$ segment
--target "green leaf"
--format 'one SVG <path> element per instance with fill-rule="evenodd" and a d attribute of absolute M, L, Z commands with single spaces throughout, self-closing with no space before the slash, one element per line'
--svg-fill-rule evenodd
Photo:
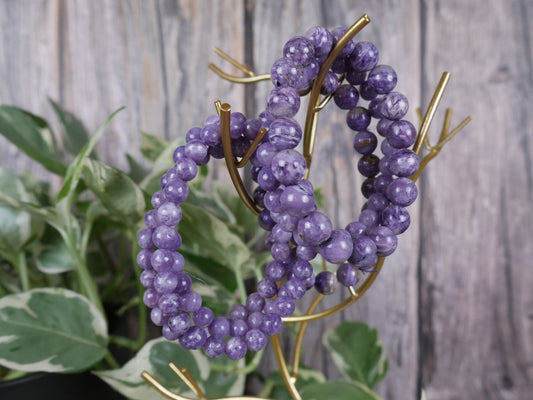
<path fill-rule="evenodd" d="M 142 137 L 141 152 L 146 159 L 153 163 L 169 145 L 169 143 L 162 139 L 158 137 L 148 133 L 144 132 L 140 132 Z"/>
<path fill-rule="evenodd" d="M 232 292 L 236 289 L 236 282 L 231 269 L 217 262 L 213 259 L 209 257 L 205 257 L 184 251 L 182 247 L 181 252 L 185 259 L 188 271 L 191 272 L 191 275 L 195 276 L 200 280 L 206 281 L 210 284 L 222 286 L 229 291 Z"/>
<path fill-rule="evenodd" d="M 69 372 L 83 370 L 90 367 L 103 358 L 107 350 L 107 327 L 105 317 L 86 298 L 74 292 L 59 288 L 43 288 L 6 296 L 0 299 L 0 365 L 17 370 L 29 372 L 39 371 L 56 372 Z"/>
<path fill-rule="evenodd" d="M 267 378 L 264 384 L 264 390 L 260 397 L 266 397 L 278 400 L 293 400 L 289 393 L 280 372 L 278 371 L 273 371 Z M 322 372 L 304 367 L 300 367 L 298 375 L 298 387 L 304 387 L 316 383 L 324 383 L 326 380 Z"/>
<path fill-rule="evenodd" d="M 0 249 L 18 250 L 28 241 L 32 234 L 32 230 L 31 215 L 18 207 L 0 201 Z M 20 179 L 9 171 L 0 167 L 0 193 L 5 197 L 10 197 L 17 201 L 29 201 L 29 196 Z"/>
<path fill-rule="evenodd" d="M 186 367 L 194 379 L 208 398 L 218 398 L 226 396 L 241 396 L 244 390 L 245 376 L 236 374 L 228 374 L 221 372 L 211 371 L 209 367 L 209 359 L 199 350 L 192 351 L 182 349 L 178 343 L 161 338 L 147 342 L 135 357 L 120 369 L 96 372 L 96 374 L 116 390 L 132 400 L 144 400 L 148 399 L 159 400 L 166 399 L 145 381 L 141 377 L 141 372 L 146 371 L 162 384 L 170 390 L 183 396 L 197 398 L 194 394 L 178 377 L 169 366 L 170 361 L 176 363 L 178 367 Z M 226 357 L 220 357 L 220 363 L 227 364 L 235 363 Z"/>
<path fill-rule="evenodd" d="M 357 382 L 337 381 L 329 381 L 331 382 L 317 383 L 303 387 L 300 392 L 303 399 L 308 400 L 322 400 L 326 399 L 345 400 L 379 400 L 378 396 L 363 384 Z"/>
<path fill-rule="evenodd" d="M 49 100 L 62 126 L 64 134 L 66 148 L 70 153 L 75 155 L 79 153 L 88 141 L 88 134 L 86 129 L 83 124 L 75 115 L 64 109 L 57 103 L 49 98 Z"/>
<path fill-rule="evenodd" d="M 388 364 L 384 348 L 378 337 L 377 330 L 371 328 L 366 324 L 359 322 L 343 322 L 334 330 L 326 333 L 323 338 L 324 345 L 329 349 L 333 360 L 341 373 L 348 379 L 365 385 L 372 388 L 385 376 Z"/>
<path fill-rule="evenodd" d="M 83 166 L 84 161 L 90 154 L 103 134 L 107 126 L 116 115 L 119 112 L 124 109 L 124 106 L 113 113 L 100 125 L 87 143 L 83 147 L 71 164 L 68 166 L 63 185 L 58 194 L 56 201 L 59 202 L 64 198 L 71 194 L 76 188 L 79 182 Z"/>
<path fill-rule="evenodd" d="M 42 272 L 48 274 L 55 274 L 73 270 L 76 265 L 76 260 L 73 259 L 72 255 L 59 232 L 54 229 L 48 228 L 41 241 L 35 244 L 32 249 L 36 267 Z"/>
<path fill-rule="evenodd" d="M 257 217 L 246 206 L 238 195 L 236 191 L 232 186 L 217 184 L 215 182 L 213 193 L 218 203 L 224 204 L 226 208 L 231 212 L 232 218 L 229 222 L 233 222 L 232 228 L 242 236 L 250 235 L 257 230 L 258 224 Z"/>
<path fill-rule="evenodd" d="M 54 136 L 47 123 L 42 119 L 21 109 L 10 106 L 0 106 L 0 133 L 8 140 L 33 159 L 41 164 L 50 171 L 63 176 L 67 169 L 60 160 L 60 155 L 57 149 Z"/>
<path fill-rule="evenodd" d="M 98 161 L 87 158 L 84 162 L 82 171 L 84 181 L 91 190 L 100 200 L 106 209 L 110 211 L 112 215 L 122 221 L 128 221 L 134 224 L 140 220 L 146 209 L 146 205 L 143 192 L 127 174 L 117 169 Z"/>
<path fill-rule="evenodd" d="M 131 155 L 127 154 L 126 155 L 127 160 L 129 167 L 129 172 L 128 174 L 135 183 L 140 183 L 144 178 L 147 174 L 147 172 L 142 165 L 137 162 Z"/>

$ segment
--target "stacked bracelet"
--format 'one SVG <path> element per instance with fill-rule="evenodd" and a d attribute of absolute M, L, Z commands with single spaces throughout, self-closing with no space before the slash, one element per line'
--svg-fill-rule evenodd
<path fill-rule="evenodd" d="M 227 317 L 215 316 L 210 309 L 202 306 L 201 296 L 191 289 L 192 279 L 183 271 L 184 259 L 178 251 L 182 240 L 176 229 L 181 218 L 180 203 L 186 200 L 188 193 L 187 183 L 197 175 L 197 166 L 207 164 L 211 157 L 223 158 L 220 120 L 217 115 L 207 118 L 202 128 L 193 128 L 186 133 L 186 145 L 176 148 L 173 157 L 175 164 L 161 179 L 161 189 L 152 196 L 153 208 L 145 216 L 146 228 L 139 233 L 138 242 L 142 250 L 138 253 L 137 262 L 143 270 L 140 282 L 146 287 L 144 302 L 151 309 L 152 322 L 162 327 L 163 336 L 170 340 L 178 340 L 185 349 L 203 349 L 208 356 L 216 357 L 224 353 L 233 360 L 243 358 L 248 349 L 258 351 L 266 345 L 267 336 L 279 333 L 282 327 L 282 318 L 293 315 L 296 300 L 304 296 L 307 290 L 313 287 L 321 294 L 332 294 L 338 283 L 348 287 L 357 284 L 356 270 L 369 271 L 379 258 L 390 255 L 396 248 L 398 235 L 409 227 L 409 214 L 405 208 L 417 198 L 417 188 L 409 178 L 419 169 L 419 158 L 409 147 L 415 142 L 417 131 L 410 122 L 402 119 L 409 108 L 405 95 L 393 91 L 397 81 L 395 70 L 386 65 L 378 65 L 378 51 L 372 43 L 349 41 L 327 74 L 322 86 L 323 95 L 331 95 L 339 108 L 349 110 L 346 119 L 348 126 L 355 131 L 353 149 L 362 155 L 358 163 L 358 170 L 366 178 L 361 190 L 367 200 L 357 221 L 351 222 L 343 229 L 334 229 L 328 216 L 317 210 L 312 183 L 303 178 L 307 167 L 305 157 L 295 150 L 302 137 L 302 129 L 293 118 L 300 108 L 300 96 L 308 92 L 329 52 L 345 31 L 342 27 L 329 31 L 322 27 L 314 27 L 303 36 L 294 37 L 285 44 L 282 57 L 273 64 L 270 76 L 275 87 L 268 97 L 266 109 L 258 118 L 248 119 L 241 113 L 232 113 L 230 123 L 233 153 L 242 157 L 262 128 L 268 131 L 251 158 L 253 179 L 259 184 L 253 195 L 256 204 L 263 209 L 259 215 L 259 225 L 269 232 L 266 241 L 273 259 L 265 268 L 265 277 L 257 283 L 257 291 L 246 298 L 246 304 L 234 306 Z M 318 253 L 329 263 L 338 265 L 336 273 L 325 270 L 315 275 L 310 262 Z M 373 153 L 378 147 L 378 137 L 368 130 L 372 118 L 377 119 L 377 133 L 383 137 L 380 146 L 382 159 Z M 339 85 L 339 76 L 344 76 L 348 83 Z M 366 107 L 359 106 L 360 98 L 369 102 Z"/>

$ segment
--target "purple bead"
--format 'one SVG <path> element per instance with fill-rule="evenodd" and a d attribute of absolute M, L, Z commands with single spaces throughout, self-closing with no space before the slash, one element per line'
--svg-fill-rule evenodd
<path fill-rule="evenodd" d="M 282 210 L 281 204 L 280 201 L 280 197 L 284 189 L 278 188 L 272 191 L 267 191 L 264 198 L 265 207 L 269 209 L 272 212 L 281 212 Z"/>
<path fill-rule="evenodd" d="M 167 294 L 162 294 L 158 302 L 158 308 L 166 315 L 174 315 L 179 312 L 181 303 L 180 297 L 174 293 L 165 293 Z"/>
<path fill-rule="evenodd" d="M 196 326 L 192 326 L 179 338 L 180 344 L 184 349 L 193 350 L 199 349 L 203 347 L 207 339 L 207 335 L 204 329 Z"/>
<path fill-rule="evenodd" d="M 321 94 L 326 95 L 330 95 L 334 93 L 336 93 L 335 92 L 339 86 L 338 78 L 336 74 L 332 71 L 328 71 L 322 83 L 321 90 Z"/>
<path fill-rule="evenodd" d="M 272 279 L 274 281 L 280 281 L 285 275 L 286 270 L 282 263 L 277 261 L 273 261 L 268 264 L 267 265 L 265 269 L 265 274 L 266 274 L 268 278 Z"/>
<path fill-rule="evenodd" d="M 154 288 L 160 293 L 169 293 L 173 292 L 177 285 L 177 277 L 175 273 L 167 271 L 163 272 L 160 272 L 156 274 L 154 281 Z"/>
<path fill-rule="evenodd" d="M 192 160 L 197 163 L 202 161 L 208 154 L 208 147 L 198 139 L 190 141 L 186 144 L 185 149 L 185 155 Z"/>
<path fill-rule="evenodd" d="M 297 227 L 297 233 L 304 242 L 310 245 L 318 245 L 329 238 L 331 236 L 332 228 L 332 224 L 329 218 L 323 212 L 315 211 L 300 220 Z"/>
<path fill-rule="evenodd" d="M 167 319 L 163 313 L 159 308 L 154 308 L 151 310 L 150 317 L 152 322 L 157 326 L 162 326 L 167 323 Z"/>
<path fill-rule="evenodd" d="M 152 288 L 148 288 L 145 292 L 143 296 L 143 300 L 144 304 L 150 308 L 152 308 L 156 306 L 159 300 L 160 296 L 160 295 L 156 290 Z"/>
<path fill-rule="evenodd" d="M 356 71 L 352 68 L 349 58 L 347 61 L 347 68 L 346 79 L 350 84 L 355 85 L 360 85 L 366 81 L 367 72 L 365 71 L 362 72 Z"/>
<path fill-rule="evenodd" d="M 282 317 L 288 317 L 292 315 L 294 313 L 295 309 L 295 301 L 289 298 L 278 298 L 270 302 L 275 301 L 276 303 L 277 310 L 278 314 Z"/>
<path fill-rule="evenodd" d="M 374 186 L 374 178 L 368 178 L 363 181 L 363 182 L 361 186 L 361 191 L 363 195 L 365 198 L 369 198 L 375 191 Z"/>
<path fill-rule="evenodd" d="M 359 99 L 359 95 L 357 89 L 351 85 L 347 84 L 342 84 L 344 85 L 339 86 L 335 92 L 334 96 L 334 100 L 337 106 L 342 109 L 349 110 L 355 108 Z"/>
<path fill-rule="evenodd" d="M 140 276 L 140 283 L 146 288 L 153 288 L 154 278 L 156 274 L 156 272 L 151 270 L 143 270 Z"/>
<path fill-rule="evenodd" d="M 330 69 L 330 70 L 336 74 L 342 74 L 346 72 L 347 68 L 347 63 L 346 58 L 337 57 L 334 61 Z"/>
<path fill-rule="evenodd" d="M 151 263 L 151 257 L 153 253 L 151 250 L 146 249 L 142 249 L 137 255 L 136 261 L 140 268 L 145 269 L 150 269 L 152 268 Z"/>
<path fill-rule="evenodd" d="M 272 229 L 272 238 L 274 242 L 283 243 L 288 243 L 292 237 L 292 233 L 290 232 L 284 231 L 277 223 Z"/>
<path fill-rule="evenodd" d="M 280 214 L 277 222 L 281 228 L 282 229 L 287 231 L 292 232 L 296 229 L 298 221 L 298 217 L 296 216 L 291 215 L 287 213 L 283 213 L 281 214 Z"/>
<path fill-rule="evenodd" d="M 327 271 L 323 271 L 316 275 L 315 282 L 314 286 L 318 292 L 324 295 L 328 295 L 333 294 L 337 286 L 337 279 L 334 273 Z"/>
<path fill-rule="evenodd" d="M 316 206 L 314 195 L 308 193 L 301 187 L 297 185 L 293 185 L 286 187 L 280 197 L 281 204 L 284 210 L 291 215 L 298 217 L 306 215 L 315 210 Z M 283 226 L 281 225 L 284 230 Z"/>
<path fill-rule="evenodd" d="M 359 92 L 362 99 L 369 101 L 374 100 L 378 95 L 378 93 L 365 81 L 364 83 L 360 85 Z"/>
<path fill-rule="evenodd" d="M 244 133 L 246 117 L 241 113 L 239 112 L 234 112 L 236 113 L 231 113 L 230 118 L 230 135 L 232 139 L 237 139 L 243 135 Z"/>
<path fill-rule="evenodd" d="M 235 320 L 231 322 L 230 335 L 236 337 L 241 337 L 245 335 L 248 330 L 248 326 L 246 322 L 246 321 L 239 319 L 240 320 Z"/>
<path fill-rule="evenodd" d="M 294 263 L 292 271 L 295 277 L 299 279 L 304 280 L 310 277 L 313 273 L 313 268 L 311 264 L 307 261 L 303 260 L 298 260 Z"/>
<path fill-rule="evenodd" d="M 376 128 L 378 133 L 382 136 L 387 138 L 388 130 L 391 124 L 395 122 L 396 121 L 389 120 L 385 118 L 381 118 L 378 123 Z"/>
<path fill-rule="evenodd" d="M 217 145 L 221 143 L 221 137 L 220 126 L 213 124 L 209 125 L 205 125 L 201 131 L 200 140 L 205 144 L 209 146 L 213 146 Z"/>
<path fill-rule="evenodd" d="M 271 254 L 274 260 L 280 262 L 289 260 L 292 254 L 291 246 L 287 243 L 283 243 L 275 242 L 272 246 L 270 250 L 271 250 Z"/>
<path fill-rule="evenodd" d="M 271 70 L 271 80 L 275 87 L 291 87 L 297 89 L 305 84 L 304 79 L 304 75 L 302 66 L 294 64 L 285 58 L 280 58 L 273 63 Z"/>
<path fill-rule="evenodd" d="M 303 179 L 298 182 L 298 186 L 303 189 L 306 193 L 310 194 L 314 194 L 314 188 L 312 184 L 309 180 Z"/>
<path fill-rule="evenodd" d="M 195 162 L 191 159 L 186 157 L 177 161 L 175 166 L 176 172 L 178 177 L 184 181 L 190 181 L 196 176 L 197 172 L 197 166 Z"/>
<path fill-rule="evenodd" d="M 245 320 L 248 314 L 248 311 L 244 305 L 239 305 L 232 306 L 232 308 L 229 315 L 230 319 L 235 320 Z"/>
<path fill-rule="evenodd" d="M 270 167 L 263 167 L 259 172 L 257 181 L 261 188 L 266 191 L 272 191 L 276 189 L 279 185 L 279 181 L 275 177 Z"/>
<path fill-rule="evenodd" d="M 267 133 L 269 141 L 279 150 L 290 149 L 296 147 L 299 143 L 302 137 L 302 129 L 296 120 L 286 117 L 282 117 L 274 120 L 271 124 Z"/>
<path fill-rule="evenodd" d="M 362 72 L 363 71 L 369 71 L 373 69 L 377 64 L 379 56 L 378 50 L 374 44 L 370 42 L 358 42 L 355 46 L 352 54 L 349 59 L 351 67 L 356 71 Z"/>
<path fill-rule="evenodd" d="M 167 200 L 163 191 L 158 191 L 154 193 L 151 199 L 151 203 L 153 207 L 153 208 L 157 209 L 158 208 L 167 201 Z"/>
<path fill-rule="evenodd" d="M 206 355 L 211 358 L 216 358 L 223 354 L 225 350 L 225 343 L 222 339 L 218 339 L 213 337 L 209 337 L 206 341 L 204 345 L 204 350 Z"/>
<path fill-rule="evenodd" d="M 166 202 L 159 207 L 157 211 L 157 217 L 159 222 L 170 227 L 174 227 L 181 221 L 182 213 L 181 208 L 177 205 L 171 202 Z"/>
<path fill-rule="evenodd" d="M 172 255 L 172 264 L 170 268 L 171 272 L 178 273 L 183 270 L 185 263 L 184 258 L 181 254 L 177 252 L 173 252 Z"/>
<path fill-rule="evenodd" d="M 300 97 L 296 89 L 289 87 L 280 87 L 278 88 L 274 88 L 269 94 L 267 102 L 267 110 L 275 117 L 286 117 L 290 118 L 297 114 L 300 107 Z"/>
<path fill-rule="evenodd" d="M 147 228 L 140 231 L 137 236 L 137 241 L 140 247 L 144 249 L 151 249 L 153 246 L 152 238 L 153 230 L 148 228 Z"/>
<path fill-rule="evenodd" d="M 366 225 L 358 221 L 354 221 L 354 222 L 349 223 L 345 228 L 353 239 L 355 239 L 359 237 L 365 233 L 366 229 Z"/>
<path fill-rule="evenodd" d="M 408 121 L 404 120 L 394 121 L 387 127 L 386 136 L 391 146 L 399 149 L 404 148 L 410 147 L 415 141 L 417 136 L 417 132 L 413 124 Z"/>
<path fill-rule="evenodd" d="M 272 162 L 273 157 L 277 154 L 278 150 L 274 145 L 268 142 L 260 144 L 257 148 L 255 155 L 257 160 L 261 166 L 266 167 L 270 167 Z"/>
<path fill-rule="evenodd" d="M 280 316 L 276 314 L 266 314 L 263 318 L 261 325 L 261 331 L 267 335 L 271 336 L 277 334 L 281 331 L 283 324 Z"/>
<path fill-rule="evenodd" d="M 397 205 L 391 205 L 386 208 L 382 211 L 381 217 L 382 225 L 387 227 L 391 229 L 396 235 L 403 233 L 409 227 L 410 223 L 410 217 L 408 211 L 404 207 Z"/>
<path fill-rule="evenodd" d="M 367 206 L 368 208 L 379 212 L 380 211 L 384 210 L 389 204 L 389 200 L 388 199 L 384 194 L 380 193 L 373 193 L 369 198 L 367 202 Z"/>
<path fill-rule="evenodd" d="M 263 308 L 265 304 L 265 301 L 263 297 L 257 293 L 253 293 L 248 296 L 248 297 L 246 301 L 246 307 L 248 311 L 252 313 L 255 312 L 260 312 Z M 248 315 L 246 312 L 246 317 L 248 317 Z"/>
<path fill-rule="evenodd" d="M 213 312 L 210 308 L 206 307 L 200 307 L 193 315 L 193 320 L 195 324 L 196 325 L 200 327 L 205 328 L 209 326 L 213 320 L 214 318 Z"/>
<path fill-rule="evenodd" d="M 356 285 L 357 279 L 356 272 L 352 265 L 347 263 L 343 263 L 345 264 L 340 265 L 336 272 L 337 279 L 342 285 L 347 287 Z"/>
<path fill-rule="evenodd" d="M 197 292 L 193 291 L 189 291 L 183 295 L 181 299 L 182 303 L 181 306 L 184 311 L 189 312 L 195 312 L 199 310 L 201 306 L 202 302 L 202 298 L 201 297 Z"/>
<path fill-rule="evenodd" d="M 167 324 L 172 331 L 179 335 L 184 334 L 191 326 L 191 320 L 189 314 L 184 312 L 180 312 L 174 316 L 170 317 Z"/>
<path fill-rule="evenodd" d="M 291 185 L 297 183 L 304 175 L 307 167 L 305 159 L 300 153 L 291 149 L 283 150 L 278 153 L 272 158 L 271 169 L 274 176 L 282 185 Z"/>
<path fill-rule="evenodd" d="M 377 252 L 376 252 L 378 256 L 383 257 L 387 256 L 393 253 L 397 246 L 397 238 L 393 231 L 389 228 L 385 226 L 379 226 L 374 228 L 369 231 L 368 235 L 374 242 L 376 244 Z"/>
<path fill-rule="evenodd" d="M 371 100 L 368 106 L 368 108 L 370 115 L 374 118 L 379 119 L 384 117 L 381 113 L 381 105 L 385 99 L 381 96 L 380 96 Z"/>
<path fill-rule="evenodd" d="M 380 220 L 380 218 L 378 214 L 375 210 L 369 209 L 367 208 L 362 211 L 359 217 L 359 221 L 363 224 L 368 228 L 370 228 L 378 225 Z"/>
<path fill-rule="evenodd" d="M 386 190 L 388 186 L 394 179 L 391 175 L 382 175 L 384 174 L 377 176 L 374 182 L 374 188 L 376 192 L 382 194 L 386 195 Z"/>
<path fill-rule="evenodd" d="M 253 192 L 253 198 L 254 202 L 258 207 L 263 208 L 264 208 L 264 197 L 266 193 L 267 192 L 260 187 L 256 187 Z"/>
<path fill-rule="evenodd" d="M 391 173 L 399 177 L 410 177 L 418 171 L 419 167 L 419 159 L 418 155 L 409 149 L 402 149 L 389 155 L 389 164 L 388 168 Z"/>
<path fill-rule="evenodd" d="M 263 297 L 264 298 L 270 298 L 274 297 L 277 293 L 278 289 L 276 283 L 277 282 L 272 279 L 267 277 L 268 278 L 264 278 L 260 281 L 259 282 L 257 286 L 257 293 Z"/>
<path fill-rule="evenodd" d="M 353 52 L 355 47 L 355 43 L 354 39 L 350 39 L 338 56 L 342 58 L 350 56 Z M 343 36 L 346 31 L 346 28 L 342 27 L 335 27 L 331 32 L 335 40 L 335 43 Z"/>
<path fill-rule="evenodd" d="M 336 264 L 344 262 L 349 258 L 352 253 L 353 247 L 352 239 L 349 233 L 344 229 L 336 229 L 331 233 L 331 237 L 326 241 L 320 245 L 319 252 L 322 257 L 327 261 L 333 264 Z"/>
<path fill-rule="evenodd" d="M 164 338 L 170 341 L 172 341 L 177 340 L 179 337 L 179 335 L 174 332 L 169 328 L 167 324 L 165 324 L 162 329 L 162 334 Z"/>
<path fill-rule="evenodd" d="M 391 182 L 387 188 L 386 194 L 390 201 L 395 204 L 405 207 L 413 203 L 416 199 L 418 192 L 416 185 L 409 178 L 405 178 L 401 177 Z"/>
<path fill-rule="evenodd" d="M 316 26 L 309 29 L 305 34 L 305 35 L 314 46 L 315 50 L 315 56 L 321 58 L 326 57 L 332 49 L 335 39 L 329 30 L 321 26 Z"/>
<path fill-rule="evenodd" d="M 349 261 L 354 264 L 358 265 L 359 263 L 367 258 L 373 259 L 373 257 L 376 253 L 377 249 L 376 245 L 367 235 L 363 235 L 354 240 L 353 245 L 353 251 Z"/>
<path fill-rule="evenodd" d="M 251 177 L 253 181 L 257 182 L 259 173 L 262 167 L 254 166 L 251 169 Z"/>
<path fill-rule="evenodd" d="M 161 249 L 176 250 L 180 247 L 181 243 L 181 237 L 173 228 L 163 225 L 161 225 L 155 229 L 152 236 L 152 240 L 155 246 Z"/>
<path fill-rule="evenodd" d="M 311 246 L 303 246 L 299 245 L 296 247 L 296 251 L 295 253 L 296 255 L 299 259 L 309 261 L 315 258 L 317 253 L 315 249 Z"/>
<path fill-rule="evenodd" d="M 242 136 L 232 140 L 232 150 L 235 157 L 243 157 L 246 153 L 250 146 L 250 140 Z"/>
<path fill-rule="evenodd" d="M 407 98 L 402 94 L 398 92 L 391 92 L 386 95 L 380 105 L 380 109 L 381 115 L 385 118 L 392 120 L 399 120 L 405 116 L 408 110 L 409 106 Z"/>
<path fill-rule="evenodd" d="M 384 155 L 388 155 L 398 151 L 398 149 L 394 147 L 392 147 L 387 139 L 386 139 L 382 141 L 380 147 L 381 151 Z"/>
<path fill-rule="evenodd" d="M 219 144 L 209 148 L 209 155 L 216 159 L 220 159 L 224 158 L 224 152 L 223 148 L 221 144 Z"/>
<path fill-rule="evenodd" d="M 237 360 L 242 359 L 245 355 L 247 351 L 247 347 L 245 341 L 240 337 L 232 337 L 227 340 L 226 346 L 226 354 L 230 360 Z"/>
<path fill-rule="evenodd" d="M 259 329 L 261 326 L 263 319 L 264 315 L 261 311 L 257 311 L 252 313 L 248 316 L 247 322 L 248 326 L 251 330 L 254 329 Z"/>
<path fill-rule="evenodd" d="M 354 150 L 361 154 L 365 155 L 368 154 L 372 154 L 375 149 L 376 149 L 377 145 L 377 139 L 376 135 L 370 132 L 366 131 L 358 131 L 354 138 L 353 145 Z"/>
<path fill-rule="evenodd" d="M 157 210 L 149 210 L 146 214 L 144 219 L 145 225 L 149 228 L 155 228 L 159 225 L 159 221 L 157 219 Z"/>
<path fill-rule="evenodd" d="M 368 177 L 372 177 L 376 176 L 379 172 L 379 164 L 380 158 L 373 154 L 367 154 L 359 159 L 357 167 L 359 171 L 363 176 Z"/>
<path fill-rule="evenodd" d="M 294 63 L 304 66 L 310 63 L 314 59 L 315 55 L 315 50 L 314 43 L 302 36 L 297 36 L 290 39 L 285 43 L 283 50 L 283 56 Z"/>
<path fill-rule="evenodd" d="M 176 274 L 177 280 L 177 284 L 175 290 L 177 294 L 183 295 L 189 291 L 192 284 L 192 281 L 190 277 L 185 273 L 180 272 Z"/>
<path fill-rule="evenodd" d="M 369 111 L 362 107 L 355 107 L 348 112 L 346 117 L 346 121 L 349 128 L 356 131 L 365 131 L 369 125 L 371 121 L 371 117 Z"/>
<path fill-rule="evenodd" d="M 370 72 L 367 79 L 369 85 L 379 94 L 384 94 L 388 93 L 393 90 L 396 85 L 397 81 L 397 76 L 395 70 L 391 67 L 387 65 L 379 65 L 374 68 Z"/>
<path fill-rule="evenodd" d="M 223 317 L 217 317 L 216 316 L 209 327 L 209 331 L 212 337 L 217 338 L 222 338 L 228 335 L 229 335 L 230 329 L 230 322 L 227 318 Z"/>
<path fill-rule="evenodd" d="M 189 192 L 186 182 L 178 178 L 169 181 L 163 190 L 164 194 L 169 201 L 176 203 L 180 203 L 186 200 L 188 196 Z"/>
<path fill-rule="evenodd" d="M 255 119 L 247 119 L 244 125 L 245 127 L 244 134 L 247 138 L 252 140 L 256 138 L 256 137 L 260 131 L 263 122 L 262 120 L 258 118 L 253 118 Z"/>
<path fill-rule="evenodd" d="M 260 213 L 258 217 L 258 222 L 262 229 L 269 231 L 276 225 L 276 223 L 272 218 L 269 210 L 265 208 Z"/>
<path fill-rule="evenodd" d="M 300 91 L 305 91 L 310 89 L 313 84 L 315 79 L 317 76 L 320 69 L 320 64 L 318 60 L 314 60 L 304 67 L 303 76 L 303 83 L 301 87 L 297 88 Z"/>
<path fill-rule="evenodd" d="M 174 151 L 173 155 L 173 159 L 174 163 L 175 163 L 184 158 L 186 158 L 185 153 L 185 146 L 178 146 Z"/>
<path fill-rule="evenodd" d="M 245 342 L 248 348 L 253 351 L 259 351 L 263 349 L 266 345 L 267 341 L 267 337 L 261 330 L 257 329 L 251 329 L 246 333 L 245 338 Z"/>
<path fill-rule="evenodd" d="M 282 286 L 287 292 L 288 296 L 281 296 L 281 287 L 279 297 L 288 297 L 294 299 L 300 299 L 305 295 L 306 291 L 306 287 L 302 280 L 296 277 L 292 277 Z"/>

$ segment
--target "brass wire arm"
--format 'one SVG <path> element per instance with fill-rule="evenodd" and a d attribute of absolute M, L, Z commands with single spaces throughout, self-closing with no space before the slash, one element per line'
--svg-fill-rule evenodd
<path fill-rule="evenodd" d="M 381 256 L 372 270 L 361 284 L 347 288 L 350 296 L 338 304 L 320 312 L 314 312 L 324 296 L 318 294 L 309 307 L 305 314 L 282 318 L 283 323 L 301 323 L 296 339 L 290 372 L 281 347 L 279 335 L 275 335 L 270 338 L 277 363 L 287 389 L 293 400 L 303 400 L 296 386 L 299 374 L 300 354 L 305 333 L 309 322 L 325 318 L 345 309 L 360 299 L 373 284 L 382 269 L 385 259 Z M 327 104 L 331 96 L 320 99 L 320 89 L 328 70 L 347 43 L 371 20 L 365 13 L 345 33 L 338 41 L 324 62 L 310 92 L 303 142 L 304 154 L 307 164 L 306 179 L 309 173 L 316 137 L 318 114 Z M 423 116 L 419 108 L 417 114 L 421 124 L 413 150 L 419 157 L 424 147 L 429 151 L 420 161 L 420 169 L 410 178 L 416 182 L 422 171 L 432 159 L 436 157 L 446 143 L 454 137 L 472 118 L 466 117 L 457 127 L 450 131 L 451 109 L 446 110 L 443 126 L 437 144 L 433 146 L 429 143 L 428 132 L 450 77 L 449 72 L 444 72 L 439 82 L 426 112 Z M 220 118 L 222 143 L 227 167 L 234 185 L 243 202 L 257 216 L 260 211 L 246 190 L 237 169 L 245 165 L 266 133 L 266 129 L 262 129 L 244 156 L 239 160 L 234 156 L 231 143 L 230 126 L 231 105 L 217 101 L 215 105 Z M 257 75 L 247 66 L 238 62 L 216 47 L 214 51 L 248 76 L 239 77 L 225 73 L 213 64 L 209 64 L 209 68 L 226 80 L 238 83 L 253 83 L 271 78 L 269 74 Z M 272 400 L 253 396 L 238 396 L 207 399 L 195 381 L 185 368 L 180 369 L 171 362 L 170 366 L 174 371 L 195 394 L 199 400 Z M 173 393 L 145 371 L 141 376 L 164 396 L 172 400 L 197 400 Z"/>

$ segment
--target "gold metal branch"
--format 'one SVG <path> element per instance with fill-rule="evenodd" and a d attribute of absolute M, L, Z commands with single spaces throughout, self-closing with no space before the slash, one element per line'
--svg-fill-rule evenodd
<path fill-rule="evenodd" d="M 248 66 L 237 61 L 221 50 L 215 47 L 214 50 L 216 53 L 229 62 L 248 76 L 246 77 L 240 77 L 228 74 L 224 72 L 218 67 L 212 63 L 209 64 L 209 68 L 222 78 L 235 83 L 255 83 L 261 81 L 270 79 L 270 74 L 266 74 L 256 75 Z"/>

